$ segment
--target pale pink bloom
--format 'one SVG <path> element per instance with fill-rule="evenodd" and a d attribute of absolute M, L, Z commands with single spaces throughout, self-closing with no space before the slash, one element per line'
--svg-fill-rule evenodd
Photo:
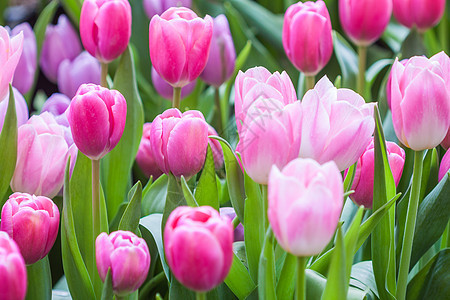
<path fill-rule="evenodd" d="M 21 23 L 13 28 L 10 36 L 15 36 L 22 32 L 24 37 L 23 44 L 23 51 L 14 74 L 13 85 L 15 87 L 23 94 L 27 93 L 30 89 L 33 83 L 37 66 L 37 45 L 35 35 L 29 23 Z"/>
<path fill-rule="evenodd" d="M 2 26 L 0 26 L 0 64 L 1 68 L 0 77 L 0 101 L 4 101 L 5 97 L 9 92 L 9 85 L 13 80 L 14 74 L 22 53 L 24 36 L 22 32 L 11 38 L 10 37 L 8 31 Z"/>
<path fill-rule="evenodd" d="M 17 245 L 12 238 L 10 238 L 6 232 L 0 231 L 0 283 L 0 299 L 5 300 L 21 300 L 25 299 L 27 287 L 27 273 L 24 260 Z"/>

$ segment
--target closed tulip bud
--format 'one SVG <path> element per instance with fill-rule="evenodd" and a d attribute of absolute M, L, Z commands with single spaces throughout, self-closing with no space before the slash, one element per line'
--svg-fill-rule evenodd
<path fill-rule="evenodd" d="M 391 71 L 391 106 L 394 129 L 399 140 L 406 146 L 416 151 L 434 148 L 442 142 L 446 135 L 450 125 L 450 89 L 449 70 L 450 62 L 449 57 L 442 52 L 429 59 L 422 57 L 412 57 L 404 66 L 397 60 L 395 61 Z"/>
<path fill-rule="evenodd" d="M 219 87 L 230 78 L 233 73 L 235 67 L 236 53 L 228 21 L 225 15 L 222 14 L 214 18 L 214 24 L 209 57 L 205 68 L 200 76 L 202 80 L 212 86 Z"/>
<path fill-rule="evenodd" d="M 149 19 L 150 19 L 155 15 L 160 15 L 168 9 L 172 7 L 184 7 L 191 8 L 192 0 L 143 0 L 143 3 L 144 9 Z"/>
<path fill-rule="evenodd" d="M 24 36 L 23 33 L 20 33 L 15 36 L 10 38 L 8 31 L 2 26 L 0 26 L 0 64 L 1 68 L 0 77 L 0 101 L 4 100 L 6 95 L 9 93 L 9 84 L 12 82 L 15 71 L 22 53 Z"/>
<path fill-rule="evenodd" d="M 444 155 L 441 161 L 440 167 L 439 169 L 438 178 L 439 182 L 447 173 L 450 169 L 450 151 L 447 151 Z"/>
<path fill-rule="evenodd" d="M 69 127 L 69 124 L 65 113 L 71 102 L 71 101 L 65 94 L 55 93 L 50 96 L 44 103 L 42 107 L 41 112 L 46 112 L 46 111 L 50 113 L 54 116 L 57 123 L 64 126 Z"/>
<path fill-rule="evenodd" d="M 370 142 L 375 126 L 373 115 L 373 110 L 374 104 L 366 104 L 363 98 L 353 91 L 348 89 L 336 89 L 325 75 L 316 85 L 314 89 L 308 91 L 305 95 L 302 101 L 303 118 L 301 135 L 302 141 L 300 148 L 300 157 L 311 158 L 322 164 L 329 161 L 333 160 L 341 171 L 346 169 L 356 162 Z"/>
<path fill-rule="evenodd" d="M 149 27 L 149 48 L 151 61 L 153 66 L 160 76 L 174 87 L 182 87 L 195 80 L 201 73 L 205 67 L 209 54 L 213 28 L 213 21 L 211 17 L 207 15 L 204 19 L 199 18 L 192 10 L 182 7 L 171 7 L 160 16 L 156 15 L 152 18 Z"/>
<path fill-rule="evenodd" d="M 219 209 L 220 215 L 227 217 L 231 222 L 236 216 L 236 214 L 234 208 L 230 207 L 223 207 Z M 241 222 L 234 230 L 234 242 L 239 241 L 244 241 L 244 228 Z"/>
<path fill-rule="evenodd" d="M 182 114 L 178 109 L 169 109 L 156 117 L 152 124 L 150 134 L 150 141 L 155 160 L 161 170 L 167 174 L 172 173 L 175 177 L 179 177 L 183 176 L 189 178 L 199 172 L 203 166 L 206 154 L 208 142 L 208 126 L 201 112 L 192 110 Z"/>
<path fill-rule="evenodd" d="M 390 20 L 392 12 L 392 0 L 339 0 L 339 15 L 340 21 L 345 32 L 355 44 L 360 45 L 367 46 L 378 40 L 386 28 Z"/>
<path fill-rule="evenodd" d="M 100 84 L 101 78 L 101 67 L 97 60 L 87 52 L 85 50 L 72 61 L 71 62 L 68 58 L 60 63 L 58 71 L 58 90 L 70 98 L 74 97 L 80 85 L 87 83 Z"/>
<path fill-rule="evenodd" d="M 44 196 L 37 196 L 24 193 L 13 193 L 3 206 L 1 214 L 1 230 L 7 232 L 12 239 L 16 242 L 27 265 L 33 264 L 46 256 L 52 247 L 58 234 L 60 216 L 58 208 L 52 200 Z"/>
<path fill-rule="evenodd" d="M 89 53 L 103 63 L 107 63 L 119 57 L 127 48 L 131 35 L 131 25 L 132 21 L 131 6 L 127 0 L 112 0 L 108 1 L 102 0 L 85 0 L 81 9 L 80 24 L 80 34 L 83 45 Z"/>
<path fill-rule="evenodd" d="M 151 76 L 153 85 L 158 94 L 164 98 L 168 100 L 172 101 L 173 95 L 173 87 L 160 76 L 152 66 L 151 71 Z M 193 81 L 181 88 L 181 99 L 183 99 L 190 94 L 191 94 L 194 89 L 196 85 L 196 81 Z"/>
<path fill-rule="evenodd" d="M 27 286 L 27 273 L 24 260 L 16 243 L 10 238 L 6 232 L 0 231 L 0 277 L 1 281 L 0 290 L 0 299 L 5 300 L 22 300 L 25 298 Z"/>
<path fill-rule="evenodd" d="M 58 69 L 61 62 L 66 59 L 72 60 L 80 54 L 82 50 L 80 42 L 77 33 L 70 23 L 69 19 L 65 15 L 61 15 L 58 19 L 57 25 L 47 25 L 46 31 L 40 59 L 40 65 L 43 72 L 48 79 L 54 83 L 57 82 Z"/>
<path fill-rule="evenodd" d="M 17 119 L 17 123 L 18 127 L 19 127 L 27 122 L 29 116 L 28 107 L 26 101 L 22 95 L 17 89 L 13 87 L 13 91 L 15 102 L 15 106 Z M 1 102 L 0 100 L 0 133 L 2 130 L 3 126 L 8 106 L 9 100 L 9 92 Z"/>
<path fill-rule="evenodd" d="M 324 249 L 334 235 L 343 205 L 343 184 L 341 175 L 335 163 L 330 161 L 322 165 L 311 159 L 305 159 L 298 158 L 288 163 L 281 171 L 274 165 L 269 177 L 268 192 L 268 218 L 276 238 L 283 249 L 296 256 L 310 256 L 318 254 Z"/>
<path fill-rule="evenodd" d="M 217 139 L 211 138 L 210 137 L 208 143 L 211 148 L 214 160 L 215 166 L 216 169 L 220 169 L 223 165 L 224 161 L 223 155 L 223 151 L 220 143 Z M 219 136 L 217 132 L 212 126 L 208 124 L 208 136 Z"/>
<path fill-rule="evenodd" d="M 93 160 L 99 160 L 117 145 L 123 133 L 126 121 L 127 109 L 127 104 L 122 94 L 116 90 L 110 90 L 101 86 L 92 84 L 83 84 L 79 88 L 66 113 L 74 141 L 79 150 L 88 157 Z"/>
<path fill-rule="evenodd" d="M 392 76 L 392 72 L 390 72 L 386 85 L 386 97 L 387 103 L 390 109 L 391 109 L 391 86 Z M 404 59 L 399 62 L 404 66 L 405 66 L 408 61 L 408 59 Z"/>
<path fill-rule="evenodd" d="M 221 217 L 217 211 L 211 207 L 207 206 L 197 207 L 190 207 L 182 206 L 176 208 L 170 215 L 167 221 L 164 231 L 164 248 L 167 262 L 175 278 L 185 286 L 190 289 L 199 292 L 205 292 L 211 290 L 222 282 L 228 274 L 232 263 L 233 253 L 232 247 L 233 239 L 233 227 L 231 221 L 225 217 Z"/>
<path fill-rule="evenodd" d="M 330 60 L 333 49 L 332 32 L 330 17 L 326 5 L 322 0 L 315 2 L 309 1 L 304 3 L 299 2 L 290 6 L 285 13 L 283 27 L 282 38 L 284 49 L 289 59 L 294 65 L 299 70 L 307 76 L 315 76 Z"/>
<path fill-rule="evenodd" d="M 423 32 L 439 23 L 439 22 L 443 15 L 445 8 L 445 0 L 393 0 L 393 12 L 395 17 L 399 23 L 409 28 L 415 27 L 421 32 Z"/>
<path fill-rule="evenodd" d="M 449 131 L 448 131 L 446 136 L 442 142 L 441 141 L 441 145 L 445 150 L 446 148 L 446 150 L 450 148 L 450 129 L 449 127 Z"/>
<path fill-rule="evenodd" d="M 22 23 L 13 28 L 11 35 L 15 36 L 22 32 L 23 34 L 23 51 L 14 74 L 13 85 L 15 87 L 23 94 L 27 93 L 30 89 L 33 83 L 36 70 L 37 66 L 37 45 L 35 35 L 29 23 Z"/>
<path fill-rule="evenodd" d="M 114 293 L 119 296 L 122 297 L 134 292 L 142 285 L 146 278 L 149 270 L 151 258 L 148 247 L 144 239 L 137 237 L 134 233 L 127 231 L 115 231 L 108 235 L 104 232 L 97 237 L 95 245 L 96 251 L 96 258 L 97 268 L 101 279 L 104 283 L 109 268 L 111 270 L 112 284 Z"/>
<path fill-rule="evenodd" d="M 153 180 L 154 180 L 163 174 L 155 160 L 151 146 L 150 140 L 151 138 L 151 133 L 150 135 L 152 123 L 145 123 L 143 127 L 143 132 L 136 158 L 136 162 L 140 168 L 147 177 L 153 176 Z"/>

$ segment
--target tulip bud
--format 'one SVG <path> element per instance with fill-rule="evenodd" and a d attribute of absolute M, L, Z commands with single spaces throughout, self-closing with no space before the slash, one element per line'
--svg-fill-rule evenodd
<path fill-rule="evenodd" d="M 50 96 L 44 103 L 42 107 L 41 112 L 46 112 L 46 111 L 50 113 L 54 116 L 57 123 L 64 126 L 69 127 L 69 124 L 65 113 L 71 102 L 69 98 L 65 94 L 55 93 Z"/>
<path fill-rule="evenodd" d="M 310 256 L 318 254 L 324 249 L 334 235 L 343 205 L 343 184 L 341 175 L 335 163 L 330 161 L 320 166 L 315 160 L 297 158 L 289 163 L 281 171 L 274 165 L 269 177 L 268 190 L 268 218 L 278 242 L 284 250 L 296 256 Z"/>
<path fill-rule="evenodd" d="M 155 160 L 161 170 L 167 174 L 171 173 L 178 178 L 182 176 L 189 178 L 199 172 L 203 166 L 205 160 L 208 142 L 208 126 L 202 113 L 194 110 L 188 111 L 182 114 L 178 109 L 169 109 L 156 117 L 152 124 L 150 134 L 150 141 Z"/>
<path fill-rule="evenodd" d="M 393 0 L 393 12 L 395 17 L 399 23 L 409 28 L 417 27 L 419 32 L 423 32 L 439 23 L 439 22 L 443 15 L 445 8 L 445 0 Z"/>
<path fill-rule="evenodd" d="M 197 207 L 190 207 L 182 206 L 176 208 L 170 215 L 167 221 L 164 231 L 164 248 L 167 262 L 173 274 L 180 283 L 192 290 L 199 292 L 205 292 L 211 290 L 222 282 L 228 274 L 232 263 L 233 253 L 232 247 L 233 239 L 233 227 L 230 220 L 225 217 L 220 217 L 219 213 L 211 207 L 207 206 Z"/>
<path fill-rule="evenodd" d="M 316 2 L 309 1 L 304 3 L 299 2 L 290 6 L 287 10 L 285 14 L 283 26 L 282 38 L 284 49 L 289 59 L 294 65 L 299 70 L 307 76 L 315 76 L 330 60 L 333 49 L 331 21 L 327 8 L 324 2 L 320 0 Z"/>
<path fill-rule="evenodd" d="M 97 237 L 95 246 L 96 250 L 96 258 L 97 268 L 101 279 L 104 283 L 109 268 L 111 269 L 112 283 L 114 293 L 119 296 L 122 297 L 134 292 L 142 285 L 146 278 L 149 270 L 151 260 L 148 247 L 144 239 L 137 237 L 134 233 L 127 231 L 114 231 L 109 236 L 104 232 Z"/>
<path fill-rule="evenodd" d="M 439 169 L 438 178 L 439 182 L 447 173 L 450 169 L 450 151 L 447 151 L 444 155 L 441 161 L 440 167 Z"/>
<path fill-rule="evenodd" d="M 173 87 L 162 78 L 156 71 L 152 65 L 151 72 L 151 76 L 153 85 L 158 94 L 164 98 L 168 100 L 172 101 L 173 95 Z M 194 89 L 196 85 L 196 81 L 193 81 L 182 87 L 181 92 L 181 99 L 183 99 L 190 94 L 191 94 Z"/>
<path fill-rule="evenodd" d="M 10 37 L 8 31 L 2 26 L 0 26 L 0 64 L 1 68 L 0 77 L 0 101 L 4 101 L 5 97 L 9 92 L 9 84 L 12 82 L 15 71 L 22 53 L 24 35 L 21 33 L 11 38 Z"/>
<path fill-rule="evenodd" d="M 58 68 L 61 62 L 66 59 L 72 60 L 82 51 L 80 42 L 76 32 L 70 23 L 69 19 L 64 15 L 59 16 L 57 25 L 47 25 L 45 37 L 42 47 L 42 50 L 40 60 L 41 69 L 47 78 L 55 84 L 57 81 Z"/>
<path fill-rule="evenodd" d="M 231 222 L 236 216 L 236 214 L 234 208 L 230 207 L 223 207 L 219 209 L 220 215 L 227 217 Z M 244 241 L 244 228 L 241 222 L 234 230 L 234 242 L 239 241 Z"/>
<path fill-rule="evenodd" d="M 58 234 L 60 214 L 58 208 L 51 199 L 44 196 L 36 196 L 24 193 L 14 193 L 8 199 L 2 209 L 1 218 L 1 230 L 7 232 L 12 239 L 16 242 L 27 265 L 33 264 L 46 256 L 52 247 Z"/>
<path fill-rule="evenodd" d="M 144 0 L 143 3 L 144 9 L 149 19 L 150 19 L 155 15 L 160 15 L 168 9 L 172 7 L 184 7 L 191 8 L 192 0 Z"/>
<path fill-rule="evenodd" d="M 122 135 L 126 122 L 127 108 L 127 104 L 122 94 L 116 90 L 112 90 L 93 84 L 83 84 L 79 88 L 66 113 L 74 141 L 80 151 L 93 160 L 99 160 L 116 146 Z"/>
<path fill-rule="evenodd" d="M 446 150 L 450 148 L 450 127 L 449 129 L 446 136 L 442 142 L 441 141 L 441 145 L 445 150 L 446 148 Z"/>
<path fill-rule="evenodd" d="M 17 119 L 17 123 L 18 127 L 19 127 L 27 122 L 29 116 L 28 107 L 26 101 L 22 95 L 17 89 L 13 87 L 13 91 L 15 102 L 15 106 Z M 9 92 L 1 102 L 0 100 L 0 133 L 2 130 L 3 126 L 8 106 L 9 100 Z"/>
<path fill-rule="evenodd" d="M 27 93 L 31 87 L 33 83 L 36 70 L 37 66 L 37 45 L 35 36 L 33 31 L 29 23 L 22 23 L 13 28 L 10 36 L 15 36 L 22 32 L 23 34 L 23 51 L 14 74 L 13 85 L 15 87 L 23 94 Z"/>
<path fill-rule="evenodd" d="M 211 148 L 214 160 L 215 167 L 216 169 L 220 169 L 223 165 L 224 161 L 223 155 L 223 151 L 220 143 L 217 139 L 211 138 L 210 137 L 208 143 Z M 208 124 L 208 136 L 219 136 L 217 132 L 212 126 Z"/>
<path fill-rule="evenodd" d="M 392 12 L 392 0 L 339 0 L 339 15 L 340 21 L 345 32 L 356 45 L 368 46 L 379 39 L 389 23 Z"/>
<path fill-rule="evenodd" d="M 391 86 L 392 76 L 392 72 L 390 72 L 386 85 L 386 98 L 389 109 L 391 109 Z M 408 59 L 404 59 L 399 62 L 404 66 L 405 66 L 408 61 Z"/>
<path fill-rule="evenodd" d="M 101 78 L 101 67 L 97 60 L 87 52 L 85 50 L 72 61 L 68 59 L 61 62 L 58 71 L 58 88 L 60 92 L 66 95 L 70 98 L 74 97 L 80 85 L 87 83 L 100 84 Z"/>
<path fill-rule="evenodd" d="M 151 141 L 150 143 L 151 136 L 150 131 L 151 133 L 151 123 L 145 123 L 143 127 L 143 132 L 136 158 L 136 161 L 140 168 L 147 177 L 153 176 L 153 180 L 154 180 L 163 174 L 155 160 L 151 146 Z"/>
<path fill-rule="evenodd" d="M 149 27 L 149 48 L 151 61 L 153 66 L 160 76 L 174 87 L 182 87 L 193 81 L 200 75 L 204 68 L 208 59 L 213 27 L 213 21 L 211 17 L 207 15 L 204 19 L 199 18 L 192 10 L 182 7 L 170 8 L 160 16 L 156 15 L 152 18 Z"/>
<path fill-rule="evenodd" d="M 16 243 L 10 238 L 6 232 L 0 231 L 0 275 L 2 280 L 0 286 L 0 299 L 5 300 L 22 300 L 25 298 L 27 286 L 27 273 L 24 260 Z"/>
<path fill-rule="evenodd" d="M 230 78 L 233 73 L 235 66 L 236 54 L 233 41 L 230 30 L 228 21 L 225 15 L 222 14 L 213 19 L 214 24 L 209 57 L 205 68 L 200 76 L 205 82 L 212 86 L 219 87 Z"/>

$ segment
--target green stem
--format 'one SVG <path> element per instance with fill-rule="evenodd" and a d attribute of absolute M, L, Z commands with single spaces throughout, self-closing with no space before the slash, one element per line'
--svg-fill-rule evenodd
<path fill-rule="evenodd" d="M 367 57 L 367 46 L 358 45 L 358 56 L 359 62 L 358 60 L 359 70 L 357 84 L 357 92 L 364 98 L 365 82 L 366 63 Z"/>
<path fill-rule="evenodd" d="M 101 63 L 101 86 L 106 87 L 107 89 L 108 85 L 107 82 L 108 68 L 108 64 L 106 63 Z"/>
<path fill-rule="evenodd" d="M 196 300 L 205 300 L 207 299 L 206 294 L 207 293 L 201 292 L 196 292 Z"/>
<path fill-rule="evenodd" d="M 315 84 L 315 76 L 305 76 L 305 92 L 307 92 L 309 90 L 314 88 Z"/>
<path fill-rule="evenodd" d="M 181 95 L 181 87 L 174 87 L 173 90 L 173 98 L 172 107 L 175 108 L 180 109 Z"/>
<path fill-rule="evenodd" d="M 139 289 L 139 300 L 148 299 L 147 295 L 162 281 L 163 281 L 165 277 L 165 273 L 163 272 L 161 272 L 155 276 Z"/>
<path fill-rule="evenodd" d="M 215 88 L 215 92 L 214 96 L 216 109 L 217 130 L 220 136 L 223 132 L 222 111 L 221 106 L 220 97 L 219 88 Z"/>
<path fill-rule="evenodd" d="M 100 160 L 92 160 L 92 203 L 93 225 L 93 233 L 94 241 L 100 233 L 100 211 L 99 207 L 100 207 L 99 203 L 100 189 L 99 190 L 100 178 L 99 174 L 100 172 Z M 95 265 L 95 259 L 94 262 Z M 95 256 L 95 251 L 94 254 Z"/>
<path fill-rule="evenodd" d="M 447 242 L 446 247 L 449 247 L 450 249 L 450 221 L 447 226 Z"/>
<path fill-rule="evenodd" d="M 236 229 L 236 228 L 240 223 L 240 221 L 238 217 L 236 216 L 232 221 L 233 228 Z"/>
<path fill-rule="evenodd" d="M 423 151 L 416 151 L 415 154 L 414 161 L 413 178 L 406 219 L 405 229 L 401 253 L 398 278 L 397 291 L 397 300 L 404 300 L 406 296 L 407 280 L 410 267 L 410 261 L 417 213 L 419 201 L 421 180 L 422 176 L 422 169 L 423 165 L 422 161 L 423 155 Z"/>
<path fill-rule="evenodd" d="M 297 283 L 296 296 L 296 300 L 305 300 L 306 298 L 306 282 L 305 269 L 307 261 L 307 257 L 298 257 L 297 260 Z"/>
<path fill-rule="evenodd" d="M 262 203 L 264 211 L 264 223 L 265 229 L 267 232 L 268 225 L 269 225 L 267 212 L 268 210 L 268 186 L 266 185 L 261 185 L 262 189 L 263 203 Z"/>

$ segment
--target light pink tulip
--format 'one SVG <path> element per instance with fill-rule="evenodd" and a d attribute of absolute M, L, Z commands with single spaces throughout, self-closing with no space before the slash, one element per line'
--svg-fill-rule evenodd
<path fill-rule="evenodd" d="M 244 73 L 240 70 L 235 81 L 235 108 L 236 124 L 239 132 L 241 131 L 242 125 L 247 115 L 247 111 L 254 102 L 259 99 L 274 99 L 278 101 L 268 101 L 266 107 L 267 110 L 274 111 L 278 111 L 283 107 L 298 100 L 297 99 L 296 92 L 291 80 L 285 70 L 281 74 L 278 72 L 271 74 L 268 70 L 263 67 L 256 67 L 248 70 Z M 281 106 L 277 104 L 281 102 Z"/>
<path fill-rule="evenodd" d="M 224 161 L 223 152 L 220 142 L 216 139 L 210 137 L 208 143 L 211 148 L 212 153 L 213 155 L 215 167 L 216 169 L 220 169 L 223 165 Z M 212 126 L 208 124 L 208 136 L 220 136 L 217 132 Z"/>
<path fill-rule="evenodd" d="M 1 230 L 7 232 L 10 236 L 16 242 L 27 265 L 33 264 L 46 256 L 52 247 L 58 234 L 60 216 L 58 208 L 52 200 L 44 196 L 36 196 L 24 193 L 13 193 L 8 199 L 2 209 L 1 216 Z"/>
<path fill-rule="evenodd" d="M 9 85 L 13 80 L 13 76 L 21 56 L 23 47 L 23 41 L 24 37 L 23 33 L 20 33 L 14 37 L 10 38 L 8 31 L 2 26 L 0 26 L 0 64 L 1 68 L 0 77 L 0 101 L 4 101 L 5 97 L 9 92 Z"/>
<path fill-rule="evenodd" d="M 372 209 L 373 200 L 374 178 L 374 142 L 372 140 L 358 160 L 354 178 L 351 189 L 355 192 L 349 196 L 357 205 L 362 205 L 368 209 Z M 386 142 L 386 149 L 390 167 L 396 186 L 397 186 L 401 178 L 405 160 L 405 151 L 395 143 L 391 142 Z"/>
<path fill-rule="evenodd" d="M 24 260 L 16 243 L 10 238 L 6 232 L 0 231 L 0 299 L 5 300 L 22 300 L 25 298 L 27 287 L 27 273 Z"/>
<path fill-rule="evenodd" d="M 284 49 L 289 59 L 294 65 L 299 70 L 307 76 L 315 76 L 327 64 L 331 57 L 333 50 L 332 31 L 330 17 L 326 6 L 324 2 L 320 0 L 316 2 L 309 1 L 305 3 L 299 2 L 290 6 L 285 13 L 283 27 L 282 38 Z"/>
<path fill-rule="evenodd" d="M 439 23 L 439 22 L 443 15 L 445 8 L 445 0 L 393 0 L 393 12 L 395 17 L 399 23 L 407 27 L 411 28 L 416 27 L 421 32 L 423 32 Z"/>
<path fill-rule="evenodd" d="M 386 28 L 390 20 L 392 12 L 392 0 L 339 0 L 339 15 L 340 21 L 345 32 L 355 44 L 360 45 L 367 46 L 378 40 Z"/>
<path fill-rule="evenodd" d="M 182 176 L 189 178 L 199 172 L 203 166 L 206 154 L 208 142 L 208 126 L 201 112 L 193 110 L 182 113 L 177 109 L 172 108 L 167 110 L 155 118 L 152 124 L 150 135 L 150 141 L 155 160 L 161 170 L 167 174 L 171 173 L 178 178 Z"/>
<path fill-rule="evenodd" d="M 233 253 L 232 247 L 233 239 L 233 227 L 231 221 L 225 217 L 221 217 L 217 211 L 211 207 L 207 206 L 197 207 L 190 207 L 182 206 L 176 208 L 170 215 L 167 221 L 164 231 L 164 247 L 166 259 L 173 274 L 183 285 L 194 291 L 203 292 L 211 290 L 222 282 L 228 274 L 232 263 Z"/>
<path fill-rule="evenodd" d="M 24 37 L 23 44 L 23 51 L 14 74 L 13 85 L 15 87 L 23 94 L 27 93 L 30 89 L 33 83 L 36 70 L 37 66 L 37 45 L 35 35 L 29 23 L 21 23 L 13 28 L 10 36 L 15 36 L 22 32 Z"/>
<path fill-rule="evenodd" d="M 363 98 L 353 91 L 348 89 L 336 89 L 325 75 L 316 85 L 314 89 L 308 91 L 302 100 L 303 118 L 301 135 L 302 139 L 300 149 L 300 157 L 308 158 L 312 158 L 322 164 L 331 160 L 333 160 L 341 171 L 346 169 L 356 162 L 370 142 L 375 127 L 375 123 L 373 117 L 373 110 L 374 104 L 366 104 Z"/>
<path fill-rule="evenodd" d="M 22 95 L 17 89 L 13 87 L 13 91 L 15 102 L 15 106 L 17 119 L 17 123 L 18 127 L 26 123 L 29 117 L 28 107 L 26 101 Z M 3 100 L 4 101 L 0 101 L 0 133 L 2 130 L 3 126 L 8 106 L 9 100 L 9 91 Z"/>
<path fill-rule="evenodd" d="M 180 7 L 180 6 L 184 7 L 191 8 L 192 0 L 143 0 L 143 3 L 144 9 L 149 19 L 150 19 L 155 15 L 160 15 L 168 9 L 172 7 Z"/>
<path fill-rule="evenodd" d="M 386 97 L 387 103 L 389 107 L 390 110 L 391 108 L 391 88 L 392 76 L 392 72 L 390 72 L 386 85 Z M 404 59 L 399 62 L 404 66 L 405 66 L 408 61 L 408 59 Z"/>
<path fill-rule="evenodd" d="M 278 242 L 284 250 L 296 256 L 311 256 L 320 253 L 329 242 L 335 232 L 343 205 L 343 183 L 341 175 L 334 162 L 330 162 L 320 165 L 314 160 L 297 158 L 289 163 L 281 171 L 274 165 L 269 177 L 268 192 L 268 218 Z"/>
<path fill-rule="evenodd" d="M 446 135 L 450 125 L 450 62 L 449 57 L 442 52 L 429 59 L 422 57 L 413 57 L 403 66 L 397 59 L 394 63 L 391 72 L 392 79 L 391 84 L 391 108 L 394 128 L 398 139 L 406 146 L 416 151 L 434 148 L 442 142 Z"/>
<path fill-rule="evenodd" d="M 50 113 L 45 112 L 40 115 L 36 115 L 30 118 L 27 123 L 19 127 L 18 132 L 18 140 L 17 159 L 15 171 L 11 183 L 11 187 L 14 192 L 22 192 L 52 198 L 57 194 L 63 185 L 64 177 L 64 172 L 68 156 L 69 146 L 65 139 L 65 131 L 63 126 L 59 125 Z"/>
<path fill-rule="evenodd" d="M 92 84 L 82 84 L 72 101 L 66 113 L 74 141 L 80 151 L 91 159 L 96 160 L 100 159 L 115 147 L 118 143 L 123 133 L 126 121 L 127 109 L 127 104 L 122 94 L 116 90 L 110 90 L 101 86 Z"/>
<path fill-rule="evenodd" d="M 160 76 L 174 87 L 182 87 L 195 80 L 201 73 L 205 67 L 208 58 L 213 29 L 213 21 L 211 17 L 207 15 L 204 19 L 199 18 L 192 10 L 182 7 L 171 7 L 160 16 L 156 15 L 152 18 L 149 27 L 149 44 L 150 56 L 153 66 Z"/>
<path fill-rule="evenodd" d="M 143 127 L 143 132 L 136 158 L 136 162 L 140 168 L 147 177 L 153 176 L 153 180 L 154 180 L 163 174 L 155 160 L 151 146 L 150 140 L 151 136 L 150 132 L 152 123 L 145 123 Z"/>
<path fill-rule="evenodd" d="M 158 94 L 164 98 L 168 100 L 172 101 L 173 95 L 173 87 L 160 76 L 156 71 L 152 65 L 151 72 L 151 76 L 153 85 Z M 181 99 L 183 99 L 187 96 L 192 93 L 195 88 L 196 84 L 195 80 L 181 88 Z"/>
<path fill-rule="evenodd" d="M 128 231 L 116 231 L 109 234 L 103 232 L 97 237 L 95 246 L 96 250 L 96 259 L 97 267 L 101 280 L 105 281 L 109 267 L 111 271 L 113 290 L 116 295 L 123 297 L 137 290 L 142 285 L 146 278 L 149 270 L 151 259 L 148 247 L 144 239 L 140 238 L 133 233 Z"/>
<path fill-rule="evenodd" d="M 450 151 L 447 151 L 444 155 L 441 161 L 440 167 L 439 169 L 438 178 L 439 182 L 447 173 L 450 169 Z"/>

